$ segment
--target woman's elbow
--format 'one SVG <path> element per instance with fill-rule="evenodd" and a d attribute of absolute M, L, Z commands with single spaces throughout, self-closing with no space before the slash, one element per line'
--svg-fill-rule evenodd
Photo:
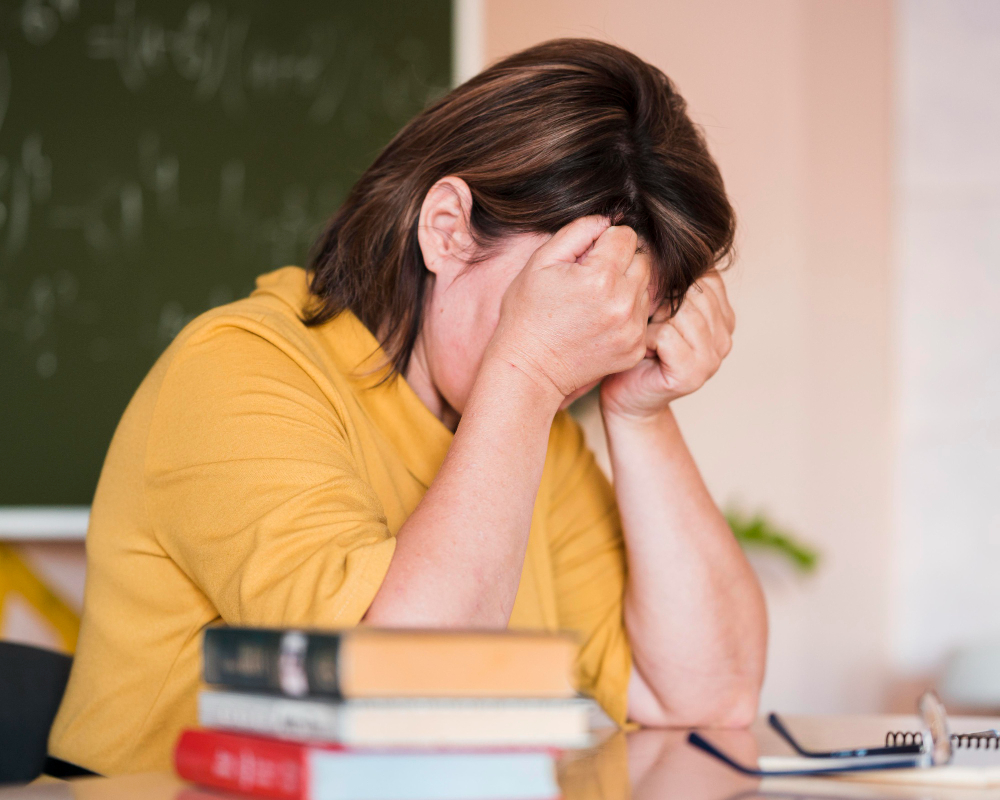
<path fill-rule="evenodd" d="M 630 704 L 630 718 L 633 722 L 650 727 L 709 728 L 736 729 L 751 726 L 757 715 L 760 691 L 759 682 L 742 686 L 715 687 L 700 691 L 682 692 L 665 703 L 659 701 L 654 709 L 649 702 Z"/>
<path fill-rule="evenodd" d="M 747 687 L 736 691 L 726 704 L 714 714 L 714 718 L 707 721 L 700 727 L 735 728 L 745 728 L 750 726 L 756 718 L 759 704 L 759 687 Z"/>
<path fill-rule="evenodd" d="M 684 727 L 737 729 L 748 727 L 756 718 L 759 701 L 759 687 L 747 685 L 719 691 L 713 695 L 700 698 L 692 698 L 691 704 L 682 712 L 685 719 Z"/>

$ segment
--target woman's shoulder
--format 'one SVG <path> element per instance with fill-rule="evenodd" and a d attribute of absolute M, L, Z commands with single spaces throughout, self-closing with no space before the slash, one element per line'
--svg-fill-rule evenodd
<path fill-rule="evenodd" d="M 209 310 L 191 321 L 178 335 L 165 355 L 166 359 L 185 362 L 197 351 L 211 350 L 214 361 L 234 360 L 248 368 L 253 368 L 253 360 L 247 357 L 266 349 L 275 349 L 315 380 L 334 385 L 342 392 L 351 392 L 358 376 L 373 374 L 384 367 L 384 355 L 377 340 L 349 310 L 319 325 L 306 324 L 305 319 L 314 299 L 310 291 L 307 271 L 298 267 L 285 267 L 257 278 L 255 290 L 246 298 Z"/>
<path fill-rule="evenodd" d="M 330 399 L 350 393 L 349 370 L 351 338 L 343 334 L 361 325 L 348 311 L 343 314 L 351 319 L 337 319 L 320 326 L 307 326 L 304 317 L 311 299 L 306 271 L 297 267 L 285 267 L 257 278 L 255 289 L 249 296 L 209 310 L 190 320 L 163 353 L 147 378 L 147 382 L 158 388 L 167 383 L 194 389 L 221 378 L 243 385 L 252 380 L 270 377 L 287 386 L 308 382 L 314 384 Z"/>
<path fill-rule="evenodd" d="M 177 335 L 145 379 L 131 405 L 151 422 L 196 417 L 201 410 L 209 421 L 223 414 L 228 400 L 243 405 L 252 400 L 261 402 L 279 396 L 311 398 L 340 412 L 343 384 L 335 365 L 324 354 L 322 333 L 304 324 L 301 311 L 308 298 L 305 270 L 288 267 L 258 279 L 256 289 L 249 297 L 209 310 L 190 321 Z"/>
<path fill-rule="evenodd" d="M 243 344 L 252 342 L 255 337 L 283 349 L 288 345 L 294 345 L 307 350 L 311 332 L 303 321 L 303 311 L 309 300 L 306 272 L 299 267 L 285 267 L 257 278 L 255 289 L 249 296 L 209 310 L 192 319 L 178 334 L 168 351 L 181 352 L 207 339 L 218 339 L 237 349 Z"/>
<path fill-rule="evenodd" d="M 293 293 L 276 294 L 258 281 L 258 289 L 247 298 L 210 310 L 191 321 L 163 354 L 136 394 L 128 423 L 143 433 L 146 470 L 150 475 L 169 472 L 196 463 L 221 463 L 248 449 L 277 452 L 304 431 L 314 431 L 301 446 L 302 453 L 325 436 L 344 441 L 352 415 L 346 382 L 324 353 L 320 334 L 303 323 Z M 284 269 L 286 285 L 297 276 Z"/>

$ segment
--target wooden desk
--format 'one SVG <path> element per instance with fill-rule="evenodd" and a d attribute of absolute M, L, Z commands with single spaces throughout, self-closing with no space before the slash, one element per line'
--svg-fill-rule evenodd
<path fill-rule="evenodd" d="M 874 784 L 826 778 L 757 780 L 743 777 L 687 744 L 685 731 L 647 729 L 613 736 L 594 750 L 568 753 L 560 767 L 565 800 L 820 800 L 876 800 L 886 798 L 920 800 L 998 800 L 1000 789 L 984 790 Z M 232 796 L 191 788 L 169 773 L 147 773 L 113 778 L 93 778 L 62 782 L 36 783 L 27 787 L 0 789 L 0 800 L 216 800 Z M 903 716 L 855 716 L 789 717 L 788 722 L 794 733 L 807 745 L 820 749 L 881 743 L 887 730 L 916 730 L 916 718 Z M 787 754 L 789 750 L 761 719 L 748 731 L 709 731 L 705 735 L 749 764 L 760 754 Z M 956 718 L 952 720 L 954 731 L 971 731 L 1000 725 L 1000 719 Z"/>

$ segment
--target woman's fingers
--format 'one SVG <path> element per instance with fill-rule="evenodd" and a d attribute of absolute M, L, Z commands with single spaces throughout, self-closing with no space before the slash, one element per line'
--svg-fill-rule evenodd
<path fill-rule="evenodd" d="M 647 254 L 636 251 L 625 274 L 627 278 L 631 281 L 633 290 L 636 294 L 636 308 L 644 320 L 648 320 L 651 301 L 650 283 L 651 277 L 651 263 Z"/>
<path fill-rule="evenodd" d="M 732 344 L 731 333 L 726 314 L 719 297 L 710 284 L 700 282 L 689 291 L 684 304 L 690 303 L 698 309 L 707 322 L 710 330 L 712 346 L 719 355 L 724 358 L 730 350 Z"/>
<path fill-rule="evenodd" d="M 648 257 L 638 251 L 638 238 L 634 230 L 626 226 L 611 226 L 604 231 L 581 261 L 581 265 L 595 270 L 594 277 L 601 282 L 611 281 L 614 295 L 623 303 L 622 309 L 630 309 L 631 322 L 635 323 L 635 346 L 640 349 L 649 309 L 648 288 L 651 268 Z"/>
<path fill-rule="evenodd" d="M 634 230 L 626 226 L 610 226 L 605 229 L 593 243 L 593 247 L 581 260 L 581 264 L 603 267 L 613 267 L 620 273 L 627 273 L 635 257 L 638 244 L 637 236 Z"/>
<path fill-rule="evenodd" d="M 657 323 L 651 323 L 647 328 L 647 353 L 654 356 L 673 373 L 683 373 L 695 360 L 695 351 L 677 328 L 669 321 Z"/>
<path fill-rule="evenodd" d="M 500 317 L 491 344 L 491 354 L 517 367 L 538 381 L 541 387 L 565 398 L 581 387 L 607 375 L 620 373 L 633 367 L 645 354 L 645 330 L 647 325 L 649 265 L 644 258 L 636 259 L 637 239 L 635 231 L 626 226 L 610 226 L 606 218 L 590 217 L 573 221 L 551 237 L 535 251 L 504 292 L 500 308 Z"/>
<path fill-rule="evenodd" d="M 654 410 L 662 408 L 671 401 L 697 390 L 717 371 L 730 348 L 735 316 L 729 303 L 721 277 L 713 269 L 689 289 L 676 313 L 672 315 L 669 302 L 653 308 L 645 328 L 645 362 L 637 368 L 609 376 L 602 385 L 602 402 L 608 403 L 608 407 L 632 407 L 636 405 Z M 645 313 L 649 313 L 649 304 L 655 291 L 653 286 L 645 292 Z M 637 258 L 630 267 L 638 264 Z"/>
<path fill-rule="evenodd" d="M 692 305 L 698 309 L 708 324 L 713 340 L 718 329 L 725 327 L 715 294 L 706 286 L 698 282 L 693 285 L 685 295 L 684 305 Z"/>
<path fill-rule="evenodd" d="M 538 249 L 537 254 L 545 260 L 567 263 L 572 263 L 584 257 L 602 235 L 611 227 L 610 222 L 606 217 L 593 215 L 579 218 L 563 227 Z"/>
<path fill-rule="evenodd" d="M 625 272 L 626 275 L 633 278 L 647 287 L 651 276 L 651 260 L 649 255 L 638 248 L 638 242 L 629 264 Z"/>
<path fill-rule="evenodd" d="M 716 269 L 712 269 L 700 280 L 713 294 L 718 304 L 720 312 L 730 335 L 734 332 L 736 320 L 734 311 L 729 301 L 727 291 L 722 276 Z"/>
<path fill-rule="evenodd" d="M 724 356 L 717 351 L 710 326 L 703 312 L 693 303 L 685 302 L 675 316 L 668 323 L 675 327 L 690 347 L 694 354 L 693 362 L 688 377 L 693 384 L 700 385 L 718 370 Z"/>
<path fill-rule="evenodd" d="M 641 287 L 639 293 L 636 295 L 634 309 L 633 313 L 637 320 L 645 324 L 648 320 L 651 301 L 650 294 L 647 288 Z"/>
<path fill-rule="evenodd" d="M 670 321 L 694 350 L 701 351 L 710 348 L 714 351 L 713 340 L 710 326 L 700 309 L 688 298 Z"/>
<path fill-rule="evenodd" d="M 671 316 L 671 310 L 668 304 L 664 303 L 658 306 L 654 311 L 650 319 L 650 324 L 662 323 L 668 321 Z"/>

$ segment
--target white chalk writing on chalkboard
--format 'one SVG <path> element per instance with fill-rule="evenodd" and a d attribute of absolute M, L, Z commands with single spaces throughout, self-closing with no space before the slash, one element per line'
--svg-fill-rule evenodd
<path fill-rule="evenodd" d="M 52 230 L 80 230 L 86 244 L 95 255 L 106 257 L 118 250 L 140 244 L 148 214 L 155 213 L 160 220 L 182 228 L 204 223 L 214 217 L 223 229 L 242 236 L 249 235 L 268 247 L 270 263 L 288 263 L 310 243 L 317 230 L 316 205 L 307 188 L 297 184 L 277 187 L 274 193 L 280 198 L 280 207 L 275 214 L 261 214 L 243 206 L 247 167 L 240 159 L 229 159 L 220 166 L 218 199 L 215 209 L 183 204 L 178 189 L 181 167 L 177 156 L 161 151 L 160 138 L 155 132 L 147 132 L 138 141 L 137 176 L 133 178 L 112 177 L 97 185 L 83 202 L 51 204 L 43 221 Z M 49 199 L 52 164 L 40 151 L 40 139 L 33 137 L 25 142 L 23 163 L 15 169 L 15 190 L 11 204 L 17 208 L 16 225 L 8 225 L 7 250 L 15 256 L 27 238 L 32 199 L 41 204 Z M 3 190 L 6 163 L 0 156 L 0 198 Z"/>
<path fill-rule="evenodd" d="M 53 197 L 53 175 L 73 171 L 75 164 L 54 165 L 40 133 L 29 129 L 0 153 L 0 253 L 6 266 L 17 266 L 34 236 L 45 236 L 44 231 L 78 231 L 87 250 L 100 262 L 124 264 L 117 256 L 140 257 L 147 227 L 184 229 L 209 225 L 232 236 L 233 252 L 274 265 L 296 261 L 317 233 L 320 219 L 340 201 L 341 186 L 272 185 L 268 195 L 278 203 L 266 211 L 260 207 L 259 181 L 254 185 L 256 204 L 247 205 L 247 187 L 253 172 L 243 157 L 224 158 L 218 167 L 216 207 L 199 187 L 195 205 L 185 201 L 179 188 L 183 165 L 152 130 L 138 136 L 130 170 L 119 163 L 113 170 L 95 172 L 87 189 L 73 197 Z M 422 41 L 406 37 L 396 47 L 397 67 L 376 52 L 365 35 L 346 36 L 329 23 L 311 24 L 301 30 L 296 47 L 282 51 L 260 38 L 249 41 L 250 20 L 229 12 L 222 4 L 200 1 L 189 4 L 176 25 L 167 25 L 140 11 L 135 0 L 118 0 L 108 7 L 109 22 L 80 28 L 86 58 L 112 61 L 126 91 L 155 91 L 157 77 L 167 72 L 191 83 L 196 100 L 220 99 L 230 109 L 254 97 L 293 95 L 305 98 L 304 118 L 322 122 L 336 115 L 348 89 L 360 73 L 374 79 L 376 106 L 354 103 L 342 119 L 343 130 L 358 139 L 367 135 L 369 115 L 378 107 L 402 118 L 441 89 L 425 84 L 414 67 L 426 56 Z M 79 289 L 66 290 L 77 279 L 36 271 L 27 293 L 15 299 L 0 283 L 0 329 L 15 333 L 36 355 L 36 374 L 50 378 L 57 370 L 54 333 L 58 316 L 91 317 L 100 312 L 79 302 Z M 15 18 L 27 42 L 45 51 L 64 27 L 80 20 L 77 0 L 25 0 Z M 198 309 L 186 310 L 175 301 L 166 300 L 150 334 L 162 347 Z M 0 49 L 0 131 L 4 125 L 12 93 L 12 73 L 9 55 Z M 98 335 L 90 351 L 95 362 L 111 357 L 114 343 Z M 232 288 L 224 285 L 210 292 L 209 306 L 235 296 Z"/>
<path fill-rule="evenodd" d="M 3 253 L 8 260 L 16 257 L 23 249 L 28 237 L 33 205 L 43 204 L 51 197 L 52 161 L 43 153 L 41 136 L 33 134 L 23 140 L 19 159 L 10 162 L 0 154 L 0 230 L 3 234 Z"/>
<path fill-rule="evenodd" d="M 228 111 L 237 111 L 245 104 L 247 91 L 262 95 L 292 93 L 312 100 L 307 116 L 318 123 L 330 120 L 336 112 L 353 72 L 374 67 L 369 44 L 358 37 L 338 37 L 330 25 L 319 25 L 303 34 L 304 53 L 279 52 L 261 44 L 247 51 L 250 20 L 240 16 L 230 16 L 226 9 L 203 1 L 191 4 L 175 30 L 155 19 L 138 16 L 134 0 L 117 0 L 112 23 L 92 26 L 88 32 L 88 56 L 95 60 L 113 60 L 124 85 L 134 93 L 146 89 L 151 78 L 169 69 L 194 85 L 194 96 L 202 101 L 219 97 Z"/>
<path fill-rule="evenodd" d="M 259 96 L 294 94 L 310 101 L 306 118 L 322 124 L 335 116 L 348 87 L 358 74 L 384 71 L 385 66 L 373 51 L 371 42 L 361 35 L 339 31 L 329 24 L 315 24 L 301 32 L 299 52 L 278 51 L 264 43 L 247 44 L 251 25 L 249 18 L 230 14 L 225 7 L 200 0 L 189 6 L 174 29 L 157 19 L 140 15 L 135 0 L 116 0 L 111 21 L 87 29 L 87 55 L 94 60 L 112 60 L 124 85 L 133 93 L 148 88 L 151 78 L 170 70 L 193 84 L 195 98 L 201 100 L 220 99 L 226 111 L 237 112 L 245 106 L 248 92 Z M 26 0 L 22 7 L 20 21 L 25 39 L 39 47 L 53 40 L 61 24 L 75 20 L 80 12 L 77 0 Z M 410 69 L 383 75 L 383 102 L 390 114 L 408 107 L 415 94 L 424 93 L 428 87 L 413 86 Z M 416 38 L 404 42 L 399 53 L 413 64 L 423 59 L 423 44 Z M 430 90 L 435 96 L 442 87 Z"/>
<path fill-rule="evenodd" d="M 67 22 L 76 18 L 79 12 L 79 0 L 25 0 L 21 7 L 20 26 L 25 37 L 28 42 L 37 46 L 43 45 L 52 39 L 58 30 L 61 20 Z"/>
<path fill-rule="evenodd" d="M 98 257 L 108 257 L 119 250 L 137 247 L 141 242 L 148 212 L 185 226 L 213 215 L 231 235 L 266 246 L 270 264 L 290 264 L 317 234 L 316 207 L 327 208 L 331 202 L 315 200 L 306 187 L 293 183 L 279 190 L 280 206 L 274 214 L 261 214 L 243 206 L 247 166 L 239 159 L 230 159 L 220 166 L 218 203 L 214 216 L 207 208 L 183 205 L 178 190 L 180 165 L 176 155 L 162 151 L 159 135 L 149 130 L 137 142 L 136 177 L 107 179 L 81 204 L 50 203 L 54 164 L 44 151 L 41 137 L 34 133 L 23 140 L 19 159 L 11 161 L 0 155 L 0 231 L 3 235 L 3 252 L 11 263 L 24 247 L 33 224 L 41 224 L 53 230 L 79 230 L 87 247 Z M 78 318 L 92 315 L 93 309 L 78 306 L 79 287 L 76 278 L 64 270 L 53 275 L 36 275 L 21 307 L 11 304 L 0 290 L 0 328 L 19 331 L 24 343 L 36 352 L 35 370 L 42 379 L 54 376 L 59 360 L 51 334 L 59 314 L 71 312 Z M 168 301 L 161 307 L 154 336 L 161 346 L 166 345 L 195 314 L 174 301 Z M 229 302 L 237 295 L 230 286 L 220 285 L 210 290 L 207 307 Z M 95 362 L 106 361 L 114 350 L 106 339 L 99 337 L 91 344 L 90 355 Z"/>
<path fill-rule="evenodd" d="M 48 378 L 55 374 L 58 363 L 52 332 L 55 318 L 58 313 L 72 313 L 78 317 L 87 315 L 92 309 L 78 303 L 79 285 L 77 278 L 64 269 L 51 274 L 36 275 L 30 284 L 22 305 L 11 305 L 0 286 L 0 328 L 15 333 L 35 354 L 35 369 L 40 378 Z"/>

